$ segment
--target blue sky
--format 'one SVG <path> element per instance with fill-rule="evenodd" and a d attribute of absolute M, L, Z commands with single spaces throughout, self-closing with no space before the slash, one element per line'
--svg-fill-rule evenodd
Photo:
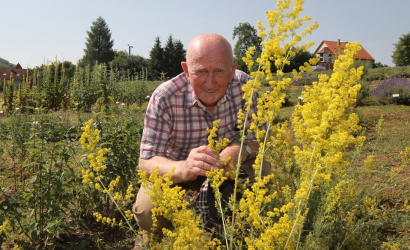
<path fill-rule="evenodd" d="M 128 44 L 133 46 L 131 54 L 143 56 L 147 58 L 157 36 L 165 43 L 169 35 L 180 40 L 186 47 L 191 39 L 199 34 L 209 32 L 218 33 L 226 37 L 233 45 L 236 41 L 232 39 L 233 28 L 246 21 L 255 27 L 257 20 L 264 20 L 264 13 L 270 9 L 275 10 L 276 1 L 260 0 L 210 0 L 206 1 L 184 0 L 152 0 L 148 1 L 132 0 L 72 0 L 68 1 L 48 0 L 26 0 L 12 1 L 0 0 L 0 21 L 1 25 L 0 56 L 14 64 L 20 63 L 23 68 L 39 66 L 48 61 L 54 61 L 57 56 L 58 61 L 66 60 L 75 63 L 83 56 L 87 34 L 93 21 L 100 16 L 104 18 L 110 28 L 114 42 L 114 49 L 128 51 Z M 319 22 L 320 26 L 307 40 L 315 42 L 312 53 L 322 40 L 359 41 L 366 50 L 379 62 L 394 67 L 391 57 L 395 44 L 401 36 L 410 32 L 410 0 L 305 0 L 303 15 L 310 15 L 314 22 Z"/>

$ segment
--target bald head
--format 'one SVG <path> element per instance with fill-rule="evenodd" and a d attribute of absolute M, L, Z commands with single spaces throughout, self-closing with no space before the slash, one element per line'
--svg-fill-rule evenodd
<path fill-rule="evenodd" d="M 229 42 L 222 36 L 218 34 L 210 33 L 206 33 L 194 37 L 188 46 L 186 57 L 188 65 L 192 62 L 204 56 L 217 52 L 226 57 L 229 61 L 233 63 L 233 59 L 232 48 Z"/>

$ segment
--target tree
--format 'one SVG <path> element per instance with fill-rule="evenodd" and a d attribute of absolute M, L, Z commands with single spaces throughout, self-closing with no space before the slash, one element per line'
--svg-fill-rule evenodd
<path fill-rule="evenodd" d="M 161 46 L 161 42 L 159 37 L 155 37 L 155 43 L 153 47 L 150 52 L 150 55 L 148 67 L 149 71 L 149 75 L 151 79 L 158 79 L 161 75 L 161 73 L 164 73 L 163 68 L 164 70 L 163 63 L 163 55 L 164 51 L 162 47 Z"/>
<path fill-rule="evenodd" d="M 395 49 L 392 56 L 393 60 L 393 63 L 397 66 L 405 66 L 410 65 L 410 32 L 406 34 L 401 36 L 398 43 L 394 44 L 395 45 Z"/>
<path fill-rule="evenodd" d="M 383 64 L 380 62 L 376 62 L 373 67 L 373 68 L 377 68 L 388 67 L 388 65 L 384 64 Z"/>
<path fill-rule="evenodd" d="M 2 58 L 0 58 L 0 68 L 11 68 L 15 66 L 8 61 Z"/>
<path fill-rule="evenodd" d="M 260 54 L 262 49 L 260 45 L 262 41 L 256 29 L 248 23 L 245 23 L 240 23 L 238 27 L 234 27 L 233 36 L 233 40 L 238 36 L 238 40 L 236 43 L 233 51 L 235 60 L 238 64 L 238 69 L 249 72 L 246 65 L 242 59 L 245 55 L 245 54 L 249 47 L 256 46 L 254 51 L 256 56 Z"/>
<path fill-rule="evenodd" d="M 114 59 L 114 53 L 113 46 L 114 42 L 111 38 L 111 33 L 106 22 L 102 17 L 98 17 L 92 24 L 90 31 L 86 31 L 88 36 L 86 40 L 86 49 L 84 49 L 85 54 L 82 59 L 80 63 L 83 67 L 88 64 L 93 66 L 96 61 L 99 65 L 103 63 L 108 65 L 108 63 Z"/>
<path fill-rule="evenodd" d="M 181 65 L 181 61 L 185 61 L 185 58 L 186 52 L 183 47 L 183 45 L 180 40 L 174 40 L 171 34 L 168 38 L 167 42 L 164 49 L 164 58 L 163 56 L 164 64 L 164 70 L 167 74 L 165 75 L 168 77 L 172 77 L 177 75 L 181 73 L 182 71 Z"/>
<path fill-rule="evenodd" d="M 299 70 L 299 67 L 304 65 L 304 63 L 309 61 L 309 59 L 314 58 L 316 56 L 308 51 L 299 50 L 297 53 L 295 48 L 290 49 L 296 52 L 295 56 L 294 56 L 289 59 L 290 63 L 290 65 L 285 65 L 283 69 L 283 72 L 292 72 L 293 69 Z M 272 69 L 270 70 L 274 70 L 274 63 L 272 63 Z"/>

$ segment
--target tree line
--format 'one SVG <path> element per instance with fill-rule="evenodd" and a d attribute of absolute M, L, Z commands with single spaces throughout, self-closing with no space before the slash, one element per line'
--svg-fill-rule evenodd
<path fill-rule="evenodd" d="M 84 50 L 84 55 L 82 59 L 80 59 L 79 66 L 84 67 L 87 65 L 93 66 L 95 64 L 106 64 L 108 68 L 116 68 L 120 73 L 125 74 L 127 71 L 132 76 L 146 69 L 148 73 L 148 79 L 153 80 L 169 78 L 181 73 L 180 62 L 185 60 L 186 51 L 180 40 L 174 39 L 171 34 L 163 47 L 159 37 L 155 37 L 155 43 L 150 52 L 150 58 L 146 60 L 143 56 L 138 56 L 128 54 L 124 51 L 117 51 L 113 50 L 114 41 L 111 37 L 111 32 L 106 22 L 102 17 L 98 17 L 92 24 L 90 30 L 87 31 L 86 46 Z"/>
<path fill-rule="evenodd" d="M 128 55 L 125 51 L 114 51 L 113 48 L 114 41 L 111 37 L 111 33 L 107 24 L 103 18 L 99 17 L 92 24 L 91 28 L 87 33 L 85 53 L 79 64 L 82 67 L 89 65 L 93 66 L 96 63 L 101 64 L 105 64 L 110 68 L 116 68 L 122 73 L 128 72 L 132 75 L 145 69 L 148 69 L 148 78 L 151 80 L 163 80 L 171 78 L 182 72 L 180 62 L 186 60 L 186 51 L 181 41 L 170 35 L 164 45 L 162 43 L 159 37 L 156 37 L 154 44 L 149 54 L 149 60 L 139 56 Z M 236 62 L 238 62 L 238 69 L 249 72 L 242 59 L 244 57 L 248 47 L 255 46 L 255 58 L 262 52 L 261 39 L 256 29 L 248 23 L 240 23 L 233 31 L 233 39 L 239 38 L 234 47 L 234 57 Z M 298 69 L 305 62 L 314 57 L 313 54 L 307 51 L 297 51 L 296 55 L 290 59 L 290 65 L 284 68 L 284 72 L 290 72 L 294 69 Z M 272 70 L 277 71 L 273 63 Z"/>

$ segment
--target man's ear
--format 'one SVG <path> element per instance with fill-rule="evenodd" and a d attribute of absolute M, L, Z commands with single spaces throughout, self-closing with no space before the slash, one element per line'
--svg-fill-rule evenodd
<path fill-rule="evenodd" d="M 237 68 L 238 63 L 235 62 L 235 64 L 234 62 L 232 68 L 231 73 L 231 77 L 230 75 L 231 82 L 233 80 L 235 73 L 235 72 Z"/>
<path fill-rule="evenodd" d="M 187 62 L 181 62 L 181 66 L 183 70 L 187 77 L 189 76 L 188 69 L 188 67 Z"/>

